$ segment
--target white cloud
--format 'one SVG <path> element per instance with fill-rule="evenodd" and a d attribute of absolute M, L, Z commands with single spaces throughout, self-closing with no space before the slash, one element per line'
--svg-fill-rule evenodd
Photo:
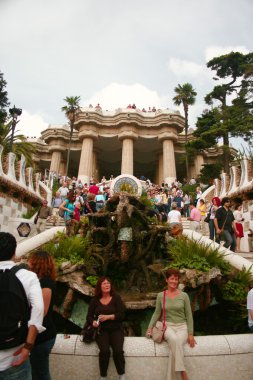
<path fill-rule="evenodd" d="M 41 132 L 42 131 L 47 128 L 48 124 L 49 123 L 45 122 L 42 116 L 38 114 L 31 114 L 27 111 L 23 109 L 22 114 L 20 117 L 20 120 L 16 127 L 16 130 L 20 132 L 22 134 L 28 137 L 39 137 Z"/>
<path fill-rule="evenodd" d="M 234 52 L 239 52 L 243 54 L 248 54 L 249 52 L 249 50 L 244 46 L 217 46 L 213 45 L 215 46 L 210 46 L 205 49 L 205 56 L 206 62 L 207 62 L 213 58 L 216 57 L 227 54 L 233 51 Z"/>
<path fill-rule="evenodd" d="M 170 58 L 169 62 L 168 63 L 168 69 L 174 74 L 181 77 L 182 76 L 198 77 L 199 75 L 203 75 L 204 71 L 204 66 L 191 61 L 183 60 L 182 60 L 178 58 Z"/>
<path fill-rule="evenodd" d="M 161 98 L 156 91 L 152 91 L 143 85 L 138 83 L 131 85 L 116 83 L 112 83 L 97 92 L 90 98 L 86 102 L 85 107 L 88 104 L 92 104 L 94 107 L 98 102 L 104 110 L 105 109 L 111 110 L 118 108 L 124 108 L 131 104 L 135 103 L 138 108 L 146 108 L 154 106 L 158 108 L 162 106 L 162 102 Z"/>

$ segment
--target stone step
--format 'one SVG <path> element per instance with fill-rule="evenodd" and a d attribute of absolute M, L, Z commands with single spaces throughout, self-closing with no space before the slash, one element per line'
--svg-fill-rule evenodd
<path fill-rule="evenodd" d="M 238 254 L 238 255 L 248 260 L 253 263 L 253 252 L 241 252 L 236 254 Z"/>

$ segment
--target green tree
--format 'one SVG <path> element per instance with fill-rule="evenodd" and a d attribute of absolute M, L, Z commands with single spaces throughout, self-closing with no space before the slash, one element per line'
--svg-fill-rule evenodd
<path fill-rule="evenodd" d="M 212 184 L 214 179 L 219 177 L 221 173 L 223 165 L 220 163 L 217 163 L 213 164 L 204 164 L 203 168 L 200 170 L 200 174 L 199 179 L 202 183 L 211 185 Z"/>
<path fill-rule="evenodd" d="M 66 173 L 66 177 L 68 174 L 69 163 L 70 157 L 70 150 L 73 132 L 76 115 L 76 114 L 80 108 L 79 101 L 80 103 L 80 96 L 74 96 L 70 97 L 66 97 L 64 100 L 67 104 L 60 109 L 64 112 L 65 112 L 70 124 L 70 134 L 68 148 L 67 156 Z"/>
<path fill-rule="evenodd" d="M 0 70 L 0 123 L 4 123 L 6 120 L 8 114 L 6 110 L 6 109 L 9 105 L 8 94 L 5 88 L 7 84 L 3 77 L 3 74 Z"/>
<path fill-rule="evenodd" d="M 25 156 L 27 165 L 30 166 L 34 166 L 34 162 L 32 156 L 36 151 L 35 147 L 29 142 L 27 140 L 25 136 L 21 134 L 18 134 L 18 131 L 15 131 L 13 139 L 12 152 L 16 154 L 19 159 L 22 153 Z M 11 123 L 12 125 L 12 120 L 11 120 L 5 124 L 4 123 L 0 123 L 0 143 L 3 147 L 3 154 L 7 154 L 10 152 L 11 140 L 12 128 Z"/>
<path fill-rule="evenodd" d="M 222 139 L 223 147 L 224 169 L 227 173 L 229 169 L 230 154 L 229 143 L 229 137 L 242 137 L 249 142 L 253 136 L 253 103 L 252 99 L 253 95 L 253 52 L 245 55 L 238 52 L 231 52 L 229 54 L 214 58 L 207 63 L 207 67 L 216 72 L 215 80 L 219 80 L 221 84 L 216 85 L 210 93 L 206 95 L 205 102 L 212 108 L 204 111 L 197 121 L 197 128 L 193 135 L 199 139 L 191 144 L 199 149 L 203 149 L 211 147 L 217 143 L 219 139 Z M 226 79 L 227 83 L 221 83 Z"/>
<path fill-rule="evenodd" d="M 178 84 L 178 86 L 174 88 L 174 90 L 176 94 L 173 99 L 175 105 L 183 105 L 184 112 L 185 118 L 185 126 L 184 130 L 185 134 L 185 145 L 187 144 L 188 140 L 188 130 L 189 126 L 188 121 L 189 106 L 194 104 L 196 99 L 197 94 L 190 83 L 186 83 L 182 85 Z M 186 150 L 186 170 L 187 178 L 189 181 L 189 174 L 188 155 Z"/>

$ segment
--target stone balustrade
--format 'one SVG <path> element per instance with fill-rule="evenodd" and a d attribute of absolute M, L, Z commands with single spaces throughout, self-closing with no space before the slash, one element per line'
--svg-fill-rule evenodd
<path fill-rule="evenodd" d="M 241 335 L 199 336 L 195 338 L 197 343 L 194 349 L 185 344 L 185 362 L 187 371 L 190 379 L 199 380 L 236 380 L 241 379 L 248 380 L 252 380 L 253 376 L 253 343 L 252 334 L 244 334 Z M 55 380 L 78 380 L 82 379 L 89 380 L 99 379 L 98 356 L 98 349 L 96 343 L 86 344 L 82 343 L 79 336 L 71 335 L 65 340 L 63 335 L 58 335 L 55 345 L 50 356 L 50 363 L 52 378 Z M 124 350 L 126 361 L 126 380 L 152 380 L 154 379 L 165 380 L 168 360 L 168 348 L 167 343 L 156 344 L 150 339 L 143 337 L 125 337 Z M 112 359 L 110 359 L 108 374 L 108 380 L 112 380 L 117 378 L 116 371 Z"/>
<path fill-rule="evenodd" d="M 35 218 L 25 219 L 22 216 L 28 212 L 33 207 L 41 205 L 44 198 L 46 198 L 51 205 L 52 193 L 50 188 L 41 181 L 41 174 L 39 173 L 34 174 L 32 167 L 26 168 L 26 161 L 24 156 L 22 155 L 19 162 L 16 161 L 16 155 L 10 152 L 6 156 L 2 158 L 3 152 L 3 148 L 0 144 L 0 231 L 11 232 L 19 241 L 21 238 L 17 232 L 17 228 L 21 223 L 25 223 L 29 224 L 32 230 L 34 225 L 33 220 Z"/>

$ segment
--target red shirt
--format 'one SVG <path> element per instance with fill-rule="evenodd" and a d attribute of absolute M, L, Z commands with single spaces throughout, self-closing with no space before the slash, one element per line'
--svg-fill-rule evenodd
<path fill-rule="evenodd" d="M 91 193 L 97 195 L 99 191 L 99 187 L 96 185 L 91 185 L 89 188 L 89 193 Z"/>

